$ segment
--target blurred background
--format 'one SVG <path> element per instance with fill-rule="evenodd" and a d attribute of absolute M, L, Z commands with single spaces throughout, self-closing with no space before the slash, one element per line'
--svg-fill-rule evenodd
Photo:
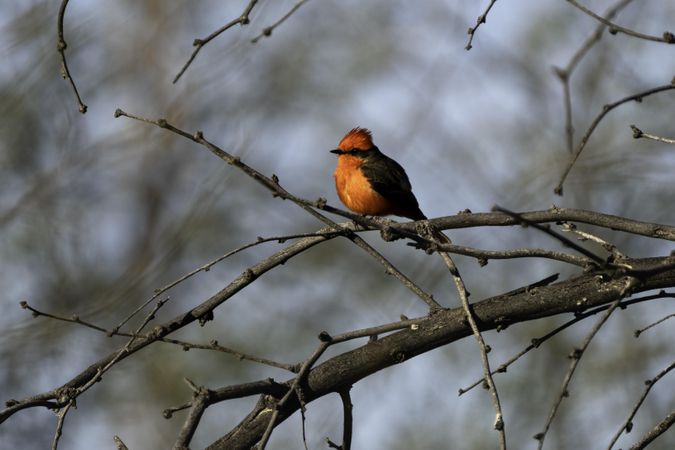
<path fill-rule="evenodd" d="M 562 199 L 552 192 L 569 157 L 565 139 L 562 87 L 552 68 L 565 66 L 598 24 L 565 2 L 498 1 L 466 52 L 467 31 L 489 2 L 309 1 L 271 34 L 254 45 L 250 40 L 289 10 L 294 1 L 258 2 L 247 27 L 234 27 L 207 45 L 176 85 L 171 82 L 192 51 L 192 42 L 239 16 L 248 2 L 71 1 L 65 19 L 68 64 L 89 112 L 81 116 L 68 83 L 61 78 L 56 43 L 57 1 L 4 0 L 0 5 L 0 317 L 0 400 L 19 399 L 56 387 L 125 342 L 79 326 L 31 316 L 18 302 L 63 316 L 75 315 L 110 329 L 151 296 L 154 289 L 255 238 L 314 231 L 322 225 L 291 202 L 282 201 L 199 146 L 156 127 L 112 116 L 116 108 L 151 118 L 163 118 L 190 132 L 202 130 L 207 138 L 267 175 L 276 174 L 289 192 L 311 200 L 322 197 L 338 207 L 332 176 L 336 157 L 328 153 L 354 125 L 372 129 L 377 146 L 405 166 L 423 210 L 431 218 L 464 210 L 487 211 L 495 204 L 518 211 L 545 209 L 555 204 L 672 225 L 675 159 L 672 146 L 632 138 L 630 123 L 654 134 L 675 137 L 673 93 L 667 92 L 613 110 L 599 126 L 570 175 Z M 426 314 L 426 306 L 385 273 L 375 261 L 346 240 L 332 240 L 273 270 L 216 310 L 214 321 L 180 331 L 174 337 L 201 343 L 216 339 L 220 344 L 287 363 L 302 361 L 316 346 L 318 332 L 338 333 Z M 458 398 L 457 391 L 482 376 L 475 340 L 467 339 L 373 375 L 354 386 L 354 449 L 496 449 L 491 398 L 480 388 Z M 169 448 L 177 436 L 185 413 L 166 421 L 160 412 L 191 398 L 184 377 L 212 388 L 270 377 L 285 381 L 290 374 L 221 354 L 157 343 L 116 366 L 67 414 L 62 449 L 111 448 L 116 434 L 132 449 Z M 545 444 L 551 449 L 603 448 L 625 419 L 649 379 L 672 361 L 673 326 L 667 322 L 635 339 L 632 332 L 673 311 L 663 299 L 616 312 L 585 354 Z M 607 33 L 573 72 L 571 90 L 577 141 L 605 103 L 669 82 L 675 74 L 675 47 Z M 594 324 L 591 318 L 560 334 L 495 378 L 502 398 L 510 448 L 533 448 L 570 362 L 566 357 Z M 456 258 L 474 301 L 512 289 L 559 271 L 564 278 L 577 270 L 545 260 L 494 261 L 482 268 L 473 259 Z M 171 290 L 157 320 L 163 321 L 202 302 L 249 267 L 282 247 L 272 242 L 243 252 Z M 453 286 L 438 258 L 407 247 L 404 242 L 383 243 L 376 232 L 363 236 L 446 307 L 458 305 Z M 17 413 L 0 427 L 0 448 L 44 449 L 50 447 L 57 419 L 51 411 L 36 408 Z M 529 228 L 460 230 L 450 233 L 456 243 L 488 249 L 508 249 L 529 246 L 559 249 L 559 244 Z M 571 316 L 512 326 L 505 333 L 486 332 L 494 367 Z M 333 394 L 307 406 L 307 447 L 326 448 L 325 436 L 339 443 L 342 426 L 340 398 Z M 617 17 L 615 22 L 655 36 L 675 28 L 674 2 L 632 2 Z M 202 448 L 240 422 L 258 398 L 247 398 L 209 408 L 190 447 Z M 634 431 L 618 443 L 628 446 L 675 407 L 673 376 L 663 379 L 636 416 Z M 586 227 L 635 257 L 668 255 L 674 244 Z M 269 448 L 302 449 L 301 421 L 298 413 L 275 430 Z M 587 6 L 601 14 L 615 2 L 588 0 Z M 666 449 L 675 441 L 672 431 L 650 447 Z M 365 343 L 360 341 L 333 348 L 324 358 Z"/>

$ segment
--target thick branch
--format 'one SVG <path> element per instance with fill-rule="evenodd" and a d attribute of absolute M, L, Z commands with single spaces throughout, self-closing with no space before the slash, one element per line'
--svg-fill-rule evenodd
<path fill-rule="evenodd" d="M 518 217 L 533 223 L 560 222 L 577 222 L 648 237 L 675 241 L 675 227 L 662 224 L 643 222 L 613 215 L 578 209 L 554 207 L 548 210 L 518 213 Z M 492 212 L 490 213 L 462 213 L 454 216 L 440 217 L 429 221 L 435 229 L 444 230 L 482 226 L 512 226 L 521 223 L 518 219 L 501 212 Z M 410 232 L 415 232 L 416 224 L 412 222 L 403 224 L 396 224 L 391 227 L 395 230 L 404 230 Z"/>
<path fill-rule="evenodd" d="M 413 357 L 470 335 L 472 331 L 466 323 L 463 308 L 443 310 L 422 319 L 417 326 L 393 334 L 337 356 L 312 369 L 302 387 L 304 402 L 308 403 L 326 394 L 339 391 L 380 370 L 405 361 Z M 525 291 L 493 297 L 472 305 L 481 330 L 489 330 L 519 322 L 566 313 L 575 312 L 609 303 L 624 297 L 628 277 L 594 273 L 589 273 L 552 285 L 533 288 Z M 208 449 L 248 449 L 260 440 L 281 396 L 263 395 L 252 412 L 230 432 L 213 443 Z M 647 272 L 634 289 L 634 293 L 675 285 L 675 269 L 670 265 L 675 261 L 673 257 L 629 260 L 634 267 L 653 267 L 662 266 L 671 268 L 661 272 Z M 293 398 L 278 410 L 276 424 L 280 423 L 300 408 L 297 398 Z M 285 382 L 287 390 L 292 380 Z"/>

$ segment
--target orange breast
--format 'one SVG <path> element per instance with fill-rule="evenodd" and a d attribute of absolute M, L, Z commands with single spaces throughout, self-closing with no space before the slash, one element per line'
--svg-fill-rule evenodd
<path fill-rule="evenodd" d="M 372 189 L 368 180 L 362 173 L 359 167 L 362 162 L 360 158 L 347 155 L 341 155 L 338 159 L 338 164 L 334 174 L 336 183 L 336 187 L 338 195 L 343 204 L 349 209 L 357 213 L 362 214 L 378 216 L 387 215 L 395 213 L 395 206 L 389 201 Z"/>

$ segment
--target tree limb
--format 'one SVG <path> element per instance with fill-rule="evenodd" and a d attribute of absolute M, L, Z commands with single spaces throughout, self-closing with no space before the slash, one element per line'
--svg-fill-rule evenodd
<path fill-rule="evenodd" d="M 312 369 L 302 386 L 304 402 L 308 403 L 331 392 L 337 392 L 380 370 L 394 365 L 431 350 L 471 335 L 471 329 L 466 323 L 464 310 L 460 307 L 437 312 L 420 320 L 417 327 L 400 331 L 330 359 Z M 633 276 L 620 275 L 617 271 L 613 273 L 588 273 L 551 285 L 534 288 L 526 291 L 492 297 L 472 305 L 480 330 L 502 329 L 511 324 L 560 314 L 580 311 L 612 302 L 624 297 L 627 280 Z M 263 395 L 248 416 L 229 432 L 207 447 L 211 450 L 234 449 L 249 449 L 261 439 L 278 402 L 283 397 L 278 395 Z M 648 272 L 633 289 L 635 293 L 675 285 L 675 269 L 670 266 L 675 261 L 673 257 L 628 260 L 635 267 L 671 267 L 662 272 Z M 276 420 L 277 426 L 301 407 L 297 398 L 293 397 L 278 411 Z M 284 383 L 288 390 L 293 379 Z"/>

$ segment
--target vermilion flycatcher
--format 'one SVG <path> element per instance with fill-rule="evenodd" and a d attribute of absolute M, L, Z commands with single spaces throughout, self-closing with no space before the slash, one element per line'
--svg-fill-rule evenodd
<path fill-rule="evenodd" d="M 357 213 L 376 216 L 395 215 L 409 218 L 413 220 L 422 220 L 427 218 L 420 209 L 416 198 L 413 193 L 410 182 L 402 166 L 392 159 L 383 154 L 373 143 L 371 131 L 363 128 L 354 128 L 345 135 L 340 142 L 337 149 L 330 151 L 338 155 L 337 167 L 334 173 L 338 195 L 343 204 L 349 209 Z"/>

